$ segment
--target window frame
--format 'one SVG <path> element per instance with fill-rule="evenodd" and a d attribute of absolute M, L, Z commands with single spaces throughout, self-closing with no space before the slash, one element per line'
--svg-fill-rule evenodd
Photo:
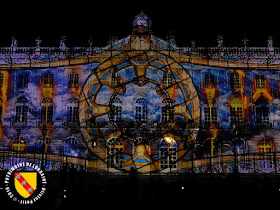
<path fill-rule="evenodd" d="M 41 101 L 41 108 L 40 117 L 41 123 L 53 123 L 54 107 L 53 99 L 49 97 L 44 97 Z"/>
<path fill-rule="evenodd" d="M 270 113 L 269 104 L 268 100 L 262 97 L 261 97 L 257 99 L 254 106 L 255 116 L 256 117 L 255 121 L 257 125 L 266 125 L 270 124 L 270 119 L 269 117 Z"/>
<path fill-rule="evenodd" d="M 68 88 L 78 88 L 79 86 L 79 74 L 77 73 L 69 73 L 68 76 Z"/>
<path fill-rule="evenodd" d="M 66 122 L 69 123 L 78 123 L 79 121 L 79 114 L 78 103 L 78 99 L 76 98 L 70 98 L 67 100 L 66 107 Z"/>
<path fill-rule="evenodd" d="M 136 99 L 135 108 L 135 118 L 136 122 L 141 122 L 146 123 L 148 120 L 148 101 L 147 99 L 143 97 L 140 97 Z"/>
<path fill-rule="evenodd" d="M 118 122 L 122 121 L 122 103 L 121 99 L 120 99 L 117 97 L 115 97 L 112 101 L 112 118 L 114 122 Z"/>
<path fill-rule="evenodd" d="M 10 147 L 12 151 L 17 152 L 22 152 L 26 151 L 27 147 L 27 141 L 25 137 L 21 136 L 14 136 L 10 141 Z"/>
<path fill-rule="evenodd" d="M 124 166 L 124 155 L 123 157 L 124 151 L 124 147 L 123 142 L 120 138 L 116 137 L 113 137 L 107 140 L 106 154 L 107 164 L 108 169 L 109 168 L 123 168 Z"/>
<path fill-rule="evenodd" d="M 218 116 L 217 107 L 215 106 L 210 107 L 209 104 L 208 106 L 204 106 L 204 124 L 209 125 L 213 123 L 213 124 L 217 125 L 218 123 Z M 211 115 L 210 113 L 211 110 Z"/>
<path fill-rule="evenodd" d="M 244 110 L 243 103 L 241 99 L 237 97 L 234 97 L 230 102 L 230 121 L 232 125 L 234 124 L 239 125 L 244 123 Z"/>
<path fill-rule="evenodd" d="M 54 80 L 54 74 L 50 72 L 47 72 L 43 74 L 42 81 L 42 87 L 48 87 L 52 88 L 54 83 L 53 84 Z"/>
<path fill-rule="evenodd" d="M 18 74 L 17 77 L 17 88 L 19 89 L 23 88 L 27 88 L 28 87 L 29 79 L 29 73 L 25 72 L 22 72 Z"/>
<path fill-rule="evenodd" d="M 28 101 L 26 97 L 22 96 L 18 98 L 17 99 L 17 100 L 15 104 L 15 118 L 14 118 L 16 123 L 19 122 L 27 123 L 28 113 L 29 106 L 28 105 Z"/>
<path fill-rule="evenodd" d="M 266 89 L 267 87 L 267 83 L 266 78 L 264 74 L 256 74 L 255 77 L 255 85 L 256 89 Z"/>
<path fill-rule="evenodd" d="M 162 139 L 159 144 L 160 164 L 160 168 L 163 169 L 168 169 L 166 168 L 173 169 L 177 169 L 178 165 L 177 164 L 177 152 L 176 141 L 172 138 L 175 143 L 175 145 L 173 141 L 173 144 L 167 145 L 167 143 Z M 175 161 L 172 160 L 174 159 Z"/>
<path fill-rule="evenodd" d="M 214 74 L 208 73 L 209 74 L 205 74 L 204 79 L 204 87 L 207 88 L 214 88 L 216 87 L 216 83 Z"/>

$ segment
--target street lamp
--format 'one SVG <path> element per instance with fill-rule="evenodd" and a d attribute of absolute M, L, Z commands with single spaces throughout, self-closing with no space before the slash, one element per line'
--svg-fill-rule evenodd
<path fill-rule="evenodd" d="M 48 130 L 46 125 L 44 124 L 42 128 L 43 143 L 42 158 L 42 162 L 41 167 L 44 172 L 45 170 L 45 162 L 46 156 L 45 151 L 46 153 L 45 149 L 46 141 L 47 132 Z"/>
<path fill-rule="evenodd" d="M 233 124 L 232 127 L 232 135 L 233 133 L 232 139 L 234 146 L 234 165 L 233 172 L 234 174 L 238 174 L 238 170 L 237 159 L 236 147 L 237 139 L 238 132 L 235 124 Z"/>

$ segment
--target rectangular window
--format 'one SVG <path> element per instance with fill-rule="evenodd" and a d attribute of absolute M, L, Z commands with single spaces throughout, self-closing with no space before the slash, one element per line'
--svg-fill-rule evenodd
<path fill-rule="evenodd" d="M 68 87 L 71 88 L 77 88 L 79 85 L 79 74 L 77 73 L 70 73 L 68 77 Z"/>
<path fill-rule="evenodd" d="M 256 123 L 259 124 L 269 124 L 269 108 L 265 106 L 257 106 L 256 109 Z"/>
<path fill-rule="evenodd" d="M 18 105 L 20 106 L 16 106 L 16 109 L 15 122 L 27 122 L 27 116 L 28 110 L 28 106 L 22 105 Z"/>
<path fill-rule="evenodd" d="M 69 122 L 73 123 L 78 122 L 78 107 L 67 107 L 67 122 Z"/>
<path fill-rule="evenodd" d="M 215 82 L 214 75 L 210 74 L 206 74 L 205 77 L 205 84 L 204 82 L 205 88 L 215 88 L 216 86 Z"/>
<path fill-rule="evenodd" d="M 112 75 L 111 82 L 111 86 L 113 87 L 117 87 L 121 82 L 121 77 L 120 73 L 115 73 L 117 74 L 113 73 Z"/>
<path fill-rule="evenodd" d="M 136 106 L 136 121 L 139 121 L 137 122 L 141 121 L 141 106 Z"/>
<path fill-rule="evenodd" d="M 165 123 L 169 122 L 170 123 L 174 122 L 174 108 L 170 107 L 162 107 L 162 122 Z"/>
<path fill-rule="evenodd" d="M 216 124 L 218 123 L 217 112 L 217 108 L 215 107 L 209 108 L 211 107 L 205 107 L 204 110 L 204 116 L 205 124 L 209 124 L 213 123 Z"/>
<path fill-rule="evenodd" d="M 114 118 L 115 123 L 116 122 L 121 121 L 122 108 L 123 107 L 114 105 L 112 106 L 114 115 L 113 114 Z"/>
<path fill-rule="evenodd" d="M 41 122 L 45 122 L 50 123 L 52 122 L 53 112 L 53 106 L 42 106 L 41 111 Z"/>
<path fill-rule="evenodd" d="M 235 73 L 231 75 L 231 87 L 232 89 L 241 88 L 241 79 L 239 74 L 237 73 Z"/>
<path fill-rule="evenodd" d="M 256 87 L 257 88 L 266 88 L 266 80 L 264 75 L 256 75 L 255 79 Z"/>
<path fill-rule="evenodd" d="M 53 87 L 53 74 L 51 73 L 46 73 L 43 75 L 43 79 L 42 83 L 43 87 Z"/>
<path fill-rule="evenodd" d="M 143 122 L 147 122 L 148 110 L 147 106 L 136 106 L 136 121 L 141 122 L 139 121 Z"/>
<path fill-rule="evenodd" d="M 108 163 L 107 161 L 109 167 L 113 167 L 122 168 L 123 166 L 123 148 L 113 145 L 111 145 L 107 150 L 107 159 Z"/>
<path fill-rule="evenodd" d="M 163 78 L 163 85 L 164 85 L 168 86 L 172 84 L 172 78 L 171 73 L 164 73 Z"/>
<path fill-rule="evenodd" d="M 17 88 L 24 88 L 28 87 L 28 83 L 29 75 L 28 73 L 21 73 L 18 75 L 17 82 Z"/>
<path fill-rule="evenodd" d="M 242 124 L 243 122 L 243 108 L 241 107 L 231 107 L 230 110 L 230 120 L 232 124 Z"/>
<path fill-rule="evenodd" d="M 161 148 L 160 149 L 160 153 L 161 157 L 160 164 L 161 169 L 170 168 L 177 168 L 177 160 L 176 162 L 177 157 L 176 148 L 171 148 L 163 147 Z"/>

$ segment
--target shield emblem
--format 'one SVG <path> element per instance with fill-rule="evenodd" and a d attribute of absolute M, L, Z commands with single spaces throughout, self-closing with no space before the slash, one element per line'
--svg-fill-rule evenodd
<path fill-rule="evenodd" d="M 24 198 L 27 198 L 33 194 L 37 186 L 37 172 L 15 172 L 14 175 L 14 183 L 16 191 Z"/>

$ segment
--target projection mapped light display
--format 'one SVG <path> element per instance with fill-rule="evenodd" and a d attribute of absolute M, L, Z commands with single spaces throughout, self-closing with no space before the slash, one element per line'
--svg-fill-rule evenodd
<path fill-rule="evenodd" d="M 111 58 L 97 67 L 88 78 L 83 87 L 80 97 L 80 120 L 82 128 L 86 127 L 82 132 L 86 140 L 88 135 L 97 141 L 97 147 L 89 147 L 94 154 L 99 155 L 99 159 L 106 159 L 106 149 L 111 148 L 112 152 L 122 152 L 123 159 L 117 161 L 123 161 L 122 167 L 128 169 L 133 165 L 141 165 L 143 171 L 151 171 L 158 170 L 158 163 L 162 157 L 157 148 L 161 141 L 165 138 L 174 139 L 175 145 L 168 145 L 173 148 L 177 148 L 180 152 L 174 161 L 183 156 L 186 152 L 182 138 L 191 135 L 193 128 L 187 123 L 190 119 L 199 122 L 200 114 L 199 99 L 190 76 L 177 62 L 163 54 L 152 51 L 147 52 L 141 51 L 131 51 L 124 54 L 122 53 Z M 107 158 L 107 162 L 112 160 Z M 118 149 L 115 148 L 117 143 Z"/>
<path fill-rule="evenodd" d="M 198 173 L 217 172 L 230 173 L 237 168 L 241 173 L 270 172 L 278 171 L 278 147 L 280 140 L 279 83 L 280 55 L 274 46 L 270 36 L 266 52 L 249 48 L 245 39 L 242 51 L 224 47 L 223 36 L 218 36 L 216 49 L 197 48 L 192 41 L 192 47 L 178 47 L 172 35 L 166 41 L 152 34 L 151 19 L 142 11 L 133 21 L 132 34 L 120 40 L 112 39 L 107 46 L 101 48 L 95 47 L 91 41 L 89 48 L 68 48 L 65 41 L 67 37 L 61 37 L 60 46 L 56 49 L 40 47 L 41 39 L 36 38 L 36 48 L 19 48 L 16 38 L 13 36 L 11 48 L 7 51 L 0 51 L 0 148 L 3 159 L 0 163 L 1 169 L 8 169 L 10 165 L 25 160 L 36 163 L 46 170 L 58 170 L 65 166 L 84 167 L 91 171 L 119 173 L 127 173 L 132 166 L 140 173 L 179 173 L 194 172 Z"/>

